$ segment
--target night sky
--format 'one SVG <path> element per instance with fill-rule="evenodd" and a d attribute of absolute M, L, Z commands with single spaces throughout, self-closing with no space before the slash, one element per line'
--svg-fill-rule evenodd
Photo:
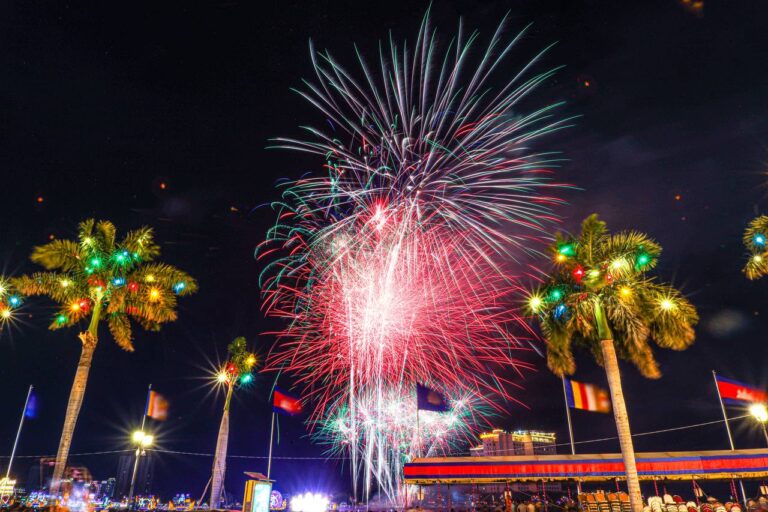
<path fill-rule="evenodd" d="M 27 258 L 32 247 L 53 237 L 73 237 L 77 223 L 87 217 L 112 219 L 121 231 L 151 224 L 163 246 L 163 259 L 197 276 L 201 292 L 180 302 L 180 319 L 157 333 L 136 332 L 136 353 L 122 353 L 103 328 L 71 453 L 129 449 L 128 433 L 139 424 L 148 383 L 172 400 L 171 418 L 156 427 L 162 449 L 212 453 L 223 399 L 211 393 L 208 376 L 232 339 L 243 334 L 262 355 L 274 340 L 263 333 L 278 326 L 260 313 L 254 249 L 275 217 L 266 204 L 277 197 L 276 180 L 322 170 L 318 159 L 266 148 L 270 137 L 299 135 L 298 125 L 323 121 L 314 109 L 289 90 L 311 74 L 308 40 L 351 64 L 354 41 L 373 61 L 377 43 L 392 29 L 395 39 L 413 41 L 428 1 L 279 3 L 256 8 L 256 2 L 225 1 L 129 3 L 3 2 L 0 6 L 0 260 L 7 275 L 35 270 Z M 533 22 L 531 31 L 496 76 L 497 81 L 514 74 L 536 51 L 557 40 L 541 67 L 566 66 L 523 105 L 528 109 L 565 99 L 564 115 L 580 115 L 575 127 L 542 140 L 541 145 L 568 157 L 557 177 L 580 188 L 561 192 L 569 204 L 557 211 L 571 231 L 587 213 L 599 212 L 613 229 L 635 228 L 655 236 L 665 249 L 657 273 L 682 288 L 702 314 L 696 345 L 685 353 L 657 352 L 664 375 L 659 381 L 645 381 L 633 367 L 622 366 L 629 411 L 635 433 L 713 420 L 720 417 L 710 370 L 758 385 L 768 385 L 766 334 L 768 330 L 768 281 L 748 282 L 740 272 L 746 254 L 740 239 L 747 222 L 766 205 L 765 173 L 768 169 L 768 38 L 765 2 L 707 2 L 700 13 L 679 2 L 434 1 L 433 20 L 446 44 L 461 18 L 487 39 L 504 13 L 511 12 L 509 34 Z M 9 454 L 27 386 L 34 383 L 40 398 L 39 417 L 24 428 L 19 455 L 55 454 L 67 399 L 80 348 L 75 330 L 46 331 L 53 304 L 37 299 L 24 310 L 23 322 L 0 336 L 0 455 Z M 536 354 L 529 357 L 540 369 L 529 375 L 519 396 L 531 409 L 511 404 L 499 427 L 553 429 L 567 441 L 561 385 Z M 238 394 L 232 409 L 230 455 L 266 456 L 269 430 L 268 376 L 260 376 L 252 390 Z M 347 470 L 339 462 L 277 460 L 272 471 L 281 491 L 348 490 Z M 201 493 L 210 472 L 212 457 L 162 454 L 155 484 L 160 494 Z M 639 451 L 727 448 L 722 424 L 699 429 L 635 439 Z M 311 443 L 300 420 L 281 419 L 276 456 L 322 457 L 324 448 Z M 574 412 L 576 439 L 584 440 L 616 435 L 612 416 Z M 230 459 L 226 488 L 240 495 L 245 470 L 266 471 L 264 459 Z M 70 456 L 102 479 L 115 475 L 117 455 Z M 749 421 L 734 422 L 737 447 L 758 447 L 765 440 Z M 579 354 L 576 379 L 605 385 L 604 373 L 584 354 Z M 618 451 L 618 443 L 612 441 L 580 446 L 579 451 Z M 21 458 L 14 471 L 24 480 L 32 459 Z"/>

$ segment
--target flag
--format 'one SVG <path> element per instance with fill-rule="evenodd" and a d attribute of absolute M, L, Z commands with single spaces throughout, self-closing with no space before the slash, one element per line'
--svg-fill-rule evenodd
<path fill-rule="evenodd" d="M 163 421 L 167 419 L 168 415 L 169 403 L 167 399 L 162 395 L 150 389 L 148 393 L 147 404 L 145 415 L 159 421 Z"/>
<path fill-rule="evenodd" d="M 608 413 L 611 411 L 611 402 L 607 391 L 595 385 L 582 383 L 566 378 L 565 381 L 565 388 L 567 403 L 570 408 L 587 410 L 595 412 Z"/>
<path fill-rule="evenodd" d="M 291 395 L 276 388 L 275 388 L 273 396 L 273 411 L 293 416 L 302 413 L 302 406 L 299 398 Z"/>
<path fill-rule="evenodd" d="M 768 403 L 768 393 L 743 383 L 716 375 L 717 386 L 720 395 L 724 402 L 729 404 L 758 403 Z"/>
<path fill-rule="evenodd" d="M 422 385 L 417 384 L 416 388 L 417 392 L 417 408 L 420 410 L 424 410 L 438 412 L 445 412 L 449 410 L 448 404 L 443 394 L 438 391 Z"/>
<path fill-rule="evenodd" d="M 37 407 L 38 405 L 36 392 L 32 391 L 29 396 L 26 407 L 24 412 L 24 416 L 29 419 L 33 419 L 37 417 Z"/>

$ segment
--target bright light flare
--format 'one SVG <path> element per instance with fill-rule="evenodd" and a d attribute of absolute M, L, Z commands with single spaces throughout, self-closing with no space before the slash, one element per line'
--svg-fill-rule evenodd
<path fill-rule="evenodd" d="M 305 492 L 304 493 L 293 497 L 290 502 L 290 510 L 293 512 L 326 512 L 330 504 L 328 497 L 318 493 Z"/>
<path fill-rule="evenodd" d="M 758 421 L 762 423 L 768 422 L 768 409 L 765 404 L 759 403 L 755 403 L 750 406 L 749 409 L 750 414 Z"/>

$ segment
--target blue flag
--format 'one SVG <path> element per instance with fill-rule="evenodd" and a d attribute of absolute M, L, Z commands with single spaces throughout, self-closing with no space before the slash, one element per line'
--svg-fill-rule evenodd
<path fill-rule="evenodd" d="M 443 394 L 438 391 L 417 383 L 417 408 L 420 410 L 439 412 L 447 412 L 450 408 Z"/>
<path fill-rule="evenodd" d="M 32 419 L 36 418 L 37 414 L 37 398 L 36 394 L 33 390 L 30 395 L 23 415 L 27 418 Z"/>

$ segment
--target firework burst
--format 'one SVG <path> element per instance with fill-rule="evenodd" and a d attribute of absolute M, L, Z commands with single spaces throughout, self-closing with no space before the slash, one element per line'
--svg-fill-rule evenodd
<path fill-rule="evenodd" d="M 261 281 L 266 313 L 289 320 L 267 362 L 267 369 L 292 373 L 314 406 L 310 422 L 351 454 L 354 476 L 364 474 L 367 489 L 373 475 L 389 497 L 397 495 L 401 451 L 395 444 L 414 435 L 412 423 L 385 436 L 380 428 L 364 428 L 366 417 L 380 420 L 397 400 L 411 400 L 415 383 L 428 383 L 492 408 L 511 396 L 515 384 L 495 372 L 502 367 L 506 376 L 529 368 L 515 357 L 517 351 L 526 350 L 527 333 L 524 322 L 510 306 L 509 296 L 518 286 L 509 266 L 521 252 L 529 251 L 553 217 L 549 209 L 560 202 L 548 192 L 563 185 L 550 181 L 555 155 L 531 148 L 532 140 L 568 125 L 566 120 L 553 118 L 557 103 L 521 115 L 518 104 L 556 70 L 528 75 L 540 54 L 499 88 L 491 88 L 489 79 L 524 32 L 504 43 L 501 24 L 472 72 L 469 63 L 476 33 L 465 40 L 462 32 L 441 52 L 425 17 L 413 52 L 390 42 L 388 55 L 382 54 L 379 73 L 374 72 L 357 53 L 362 71 L 356 79 L 328 54 L 311 51 L 317 82 L 306 82 L 301 94 L 329 120 L 325 129 L 307 127 L 309 140 L 277 139 L 274 146 L 316 154 L 325 160 L 325 174 L 284 183 L 283 201 L 274 204 L 279 218 L 259 249 L 259 257 L 269 260 Z M 456 437 L 462 429 L 447 429 L 444 435 Z"/>

